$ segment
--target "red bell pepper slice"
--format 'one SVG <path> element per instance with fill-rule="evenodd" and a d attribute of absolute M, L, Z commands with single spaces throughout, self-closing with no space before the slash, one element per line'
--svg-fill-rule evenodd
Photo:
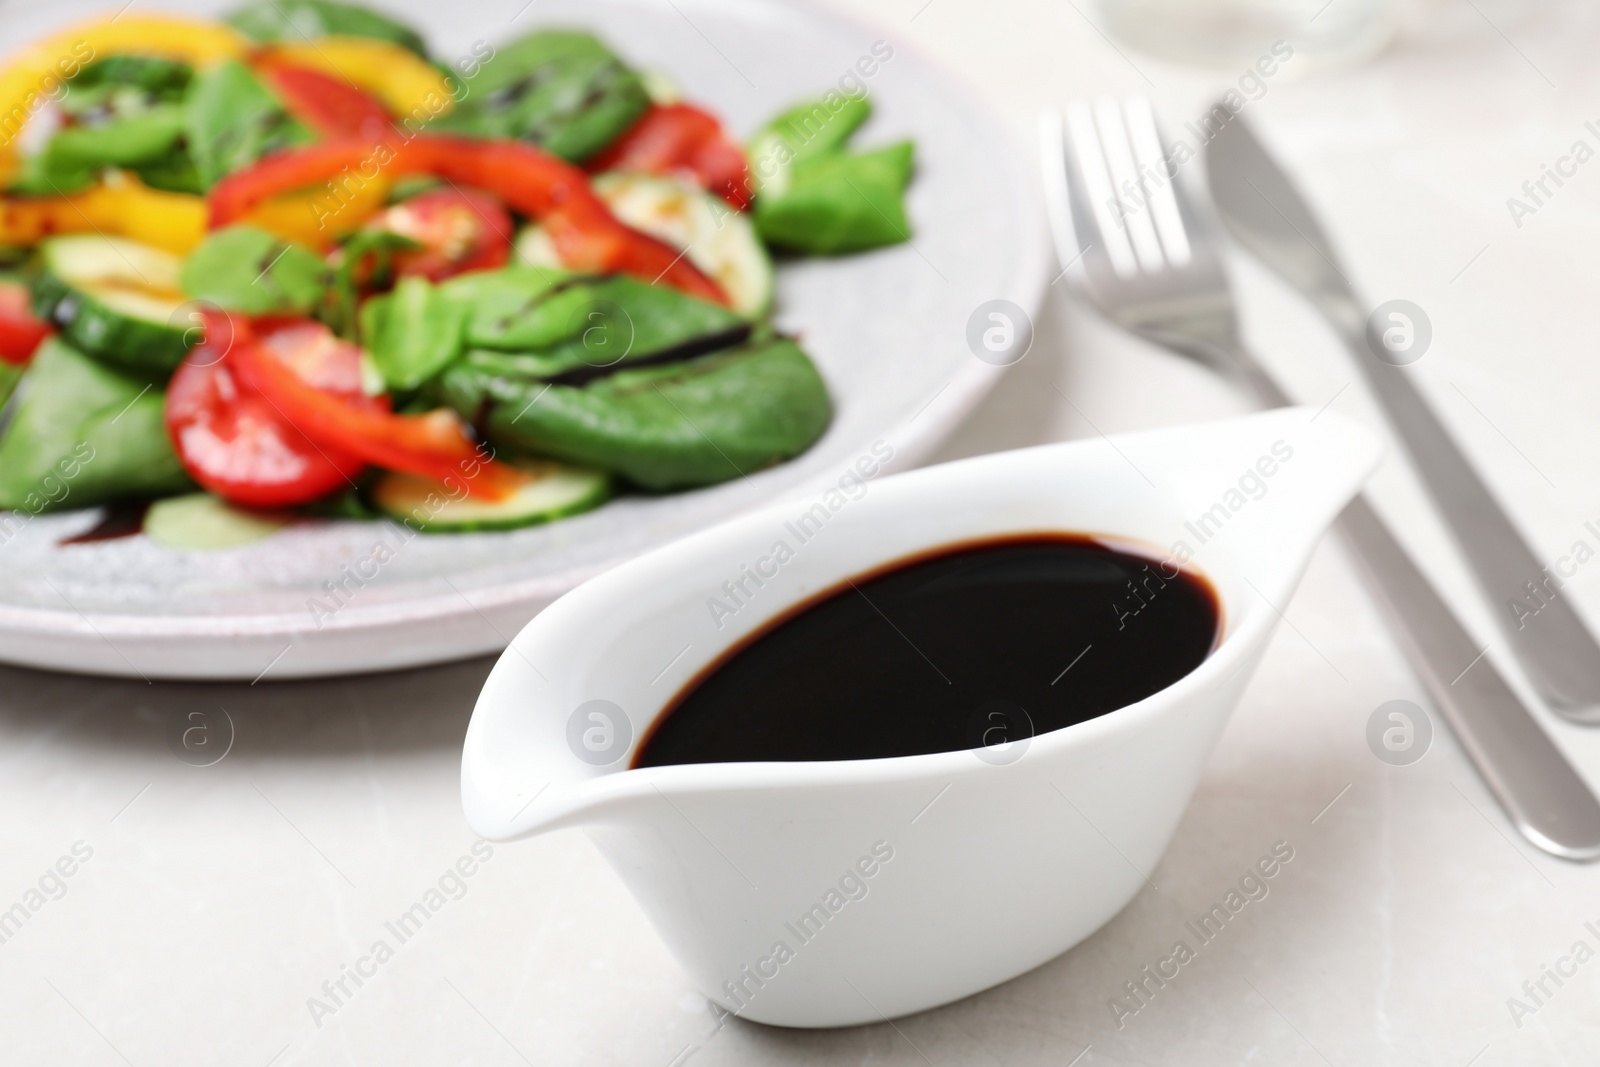
<path fill-rule="evenodd" d="M 321 71 L 265 57 L 256 60 L 256 69 L 275 91 L 289 112 L 324 138 L 360 137 L 375 138 L 383 136 L 391 127 L 392 117 L 385 106 L 365 91 L 344 80 Z"/>
<path fill-rule="evenodd" d="M 391 414 L 385 402 L 350 389 L 344 381 L 323 377 L 328 365 L 316 349 L 331 347 L 350 348 L 316 323 L 302 322 L 261 338 L 237 335 L 225 361 L 241 386 L 266 401 L 283 419 L 321 447 L 388 469 L 422 475 L 465 487 L 466 493 L 501 499 L 523 480 L 517 471 L 494 461 L 470 436 L 456 413 L 443 408 L 419 415 Z"/>
<path fill-rule="evenodd" d="M 13 282 L 0 282 L 0 362 L 23 367 L 29 363 L 39 344 L 54 331 L 50 325 L 34 316 L 31 310 L 29 290 L 24 286 Z"/>
<path fill-rule="evenodd" d="M 586 165 L 591 172 L 610 170 L 634 170 L 657 174 L 687 173 L 702 187 L 720 197 L 740 211 L 750 206 L 752 189 L 745 152 L 726 132 L 714 115 L 688 104 L 652 105 L 635 124 Z"/>
<path fill-rule="evenodd" d="M 215 229 L 237 222 L 264 201 L 280 194 L 320 184 L 348 171 L 356 170 L 368 162 L 374 164 L 370 174 L 359 174 L 346 180 L 354 181 L 377 173 L 375 162 L 383 152 L 392 160 L 392 150 L 382 143 L 363 139 L 339 139 L 270 154 L 249 167 L 226 176 L 216 183 L 208 193 L 209 227 Z"/>
<path fill-rule="evenodd" d="M 718 285 L 691 264 L 683 253 L 620 222 L 590 187 L 584 171 L 529 144 L 515 141 L 487 141 L 419 134 L 401 143 L 355 139 L 328 142 L 274 154 L 217 182 L 209 194 L 211 228 L 218 228 L 239 220 L 267 198 L 344 175 L 343 181 L 370 180 L 381 172 L 395 178 L 421 172 L 493 193 L 515 210 L 542 222 L 565 264 L 577 270 L 626 273 L 654 283 L 663 282 L 697 297 L 726 304 L 727 298 Z"/>

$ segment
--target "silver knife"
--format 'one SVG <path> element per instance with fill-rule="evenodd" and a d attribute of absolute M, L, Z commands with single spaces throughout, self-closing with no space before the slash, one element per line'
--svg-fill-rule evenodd
<path fill-rule="evenodd" d="M 1127 215 L 1099 211 L 1089 188 L 1112 188 L 1104 147 L 1123 139 L 1122 151 L 1160 155 L 1161 138 L 1148 102 L 1131 101 L 1118 108 L 1110 101 L 1101 109 L 1121 121 L 1095 120 L 1085 105 L 1072 125 L 1072 152 L 1061 115 L 1046 113 L 1041 124 L 1041 160 L 1058 252 L 1073 291 L 1130 332 L 1242 380 L 1270 407 L 1292 402 L 1240 342 L 1232 292 L 1207 212 L 1190 202 L 1180 181 L 1156 189 L 1153 201 L 1171 226 L 1145 259 L 1128 252 L 1120 268 L 1112 248 L 1128 236 Z M 1543 850 L 1577 861 L 1600 860 L 1600 802 L 1535 720 L 1531 712 L 1363 498 L 1358 496 L 1344 511 L 1337 526 L 1384 607 L 1419 676 L 1487 784 L 1520 831 Z"/>
<path fill-rule="evenodd" d="M 1406 368 L 1379 359 L 1368 340 L 1368 314 L 1309 205 L 1239 115 L 1232 118 L 1209 145 L 1205 154 L 1210 188 L 1223 220 L 1233 236 L 1314 304 L 1341 335 L 1410 454 L 1422 480 L 1451 529 L 1511 646 L 1537 691 L 1556 713 L 1576 722 L 1600 724 L 1600 647 L 1544 564 L 1541 563 L 1420 392 Z"/>

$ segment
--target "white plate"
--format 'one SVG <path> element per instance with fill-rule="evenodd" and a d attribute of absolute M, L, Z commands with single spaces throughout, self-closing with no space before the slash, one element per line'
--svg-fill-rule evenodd
<path fill-rule="evenodd" d="M 877 110 L 856 141 L 868 147 L 907 136 L 915 139 L 918 165 L 908 204 L 914 227 L 912 244 L 843 259 L 797 261 L 778 270 L 779 325 L 798 334 L 820 368 L 837 406 L 833 424 L 814 448 L 790 463 L 721 486 L 668 496 L 624 498 L 588 515 L 517 532 L 413 537 L 384 522 L 307 523 L 237 549 L 177 552 L 138 536 L 97 544 L 61 546 L 59 541 L 94 524 L 98 510 L 37 517 L 0 545 L 0 661 L 89 673 L 168 678 L 285 678 L 411 666 L 496 651 L 545 605 L 583 580 L 648 549 L 775 498 L 818 496 L 874 447 L 892 450 L 891 470 L 918 463 L 970 411 L 1003 371 L 976 359 L 966 343 L 967 321 L 981 303 L 1003 297 L 1034 313 L 1046 279 L 1047 255 L 1035 181 L 996 117 L 953 80 L 891 39 L 892 56 L 865 79 L 854 68 L 887 33 L 775 2 L 700 0 L 541 0 L 535 5 L 468 1 L 407 11 L 440 58 L 469 54 L 475 40 L 503 41 L 545 24 L 593 29 L 636 66 L 662 71 L 744 136 L 785 106 L 853 79 L 867 87 Z M 6 52 L 82 13 L 54 5 L 9 19 L 1 45 Z"/>

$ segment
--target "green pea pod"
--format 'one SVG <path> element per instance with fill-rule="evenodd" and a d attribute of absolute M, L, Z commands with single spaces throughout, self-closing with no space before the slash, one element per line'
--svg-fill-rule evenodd
<path fill-rule="evenodd" d="M 320 301 L 327 285 L 328 267 L 322 258 L 310 250 L 253 226 L 240 224 L 213 232 L 185 259 L 179 273 L 179 284 L 186 295 L 226 309 L 252 315 L 308 313 Z"/>
<path fill-rule="evenodd" d="M 431 378 L 460 354 L 465 326 L 472 311 L 471 305 L 451 299 L 443 290 L 420 276 L 403 278 L 391 293 L 369 299 L 360 310 L 361 338 L 385 382 L 392 390 L 409 391 Z"/>
<path fill-rule="evenodd" d="M 262 0 L 235 11 L 225 19 L 246 36 L 258 41 L 298 41 L 328 35 L 357 36 L 389 41 L 427 58 L 425 41 L 415 30 L 363 6 L 320 0 Z"/>
<path fill-rule="evenodd" d="M 144 380 L 112 370 L 53 337 L 41 344 L 25 377 L 15 414 L 0 440 L 0 508 L 38 512 L 90 506 L 121 498 L 159 496 L 193 488 L 170 443 L 163 419 L 164 396 Z"/>
<path fill-rule="evenodd" d="M 435 122 L 432 128 L 486 138 L 512 138 L 530 141 L 570 161 L 581 162 L 607 146 L 642 115 L 650 102 L 641 78 L 593 35 L 568 31 L 539 31 L 501 47 L 470 76 L 462 80 L 463 92 L 456 107 Z"/>
<path fill-rule="evenodd" d="M 833 151 L 792 165 L 781 195 L 765 188 L 757 198 L 754 212 L 756 227 L 762 238 L 772 245 L 812 254 L 842 254 L 908 241 L 910 229 L 902 198 L 911 174 L 914 147 L 908 141 L 871 152 L 855 154 Z"/>
<path fill-rule="evenodd" d="M 291 116 L 277 99 L 243 63 L 229 59 L 196 76 L 185 97 L 187 143 L 201 182 L 208 188 L 222 177 L 251 164 L 269 152 L 313 141 L 313 133 Z"/>
<path fill-rule="evenodd" d="M 714 484 L 756 471 L 801 453 L 823 433 L 833 413 L 824 382 L 803 350 L 785 338 L 772 338 L 688 360 L 616 372 L 578 387 L 485 371 L 466 360 L 447 369 L 442 378 L 443 391 L 458 411 L 475 413 L 480 427 L 493 443 L 616 472 L 650 490 L 670 490 Z"/>

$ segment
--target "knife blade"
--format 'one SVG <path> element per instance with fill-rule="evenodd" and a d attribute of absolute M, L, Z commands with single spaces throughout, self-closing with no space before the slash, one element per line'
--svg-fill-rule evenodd
<path fill-rule="evenodd" d="M 1233 117 L 1214 138 L 1205 152 L 1209 184 L 1223 222 L 1236 239 L 1310 301 L 1339 333 L 1413 460 L 1415 468 L 1458 543 L 1513 652 L 1542 698 L 1559 714 L 1578 723 L 1600 724 L 1600 647 L 1547 566 L 1540 561 L 1424 397 L 1407 368 L 1380 360 L 1368 342 L 1367 311 L 1310 205 L 1240 115 Z"/>

